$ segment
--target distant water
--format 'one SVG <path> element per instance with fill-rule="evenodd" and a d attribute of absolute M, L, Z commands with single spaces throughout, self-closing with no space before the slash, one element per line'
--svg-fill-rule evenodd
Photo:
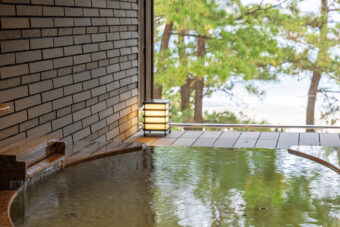
<path fill-rule="evenodd" d="M 237 113 L 241 111 L 251 118 L 257 121 L 265 120 L 272 124 L 284 124 L 301 125 L 305 124 L 305 119 L 307 103 L 307 96 L 310 83 L 310 77 L 306 77 L 300 80 L 292 77 L 284 76 L 280 76 L 278 82 L 257 82 L 256 85 L 265 92 L 265 95 L 259 98 L 254 95 L 248 94 L 246 90 L 240 86 L 236 86 L 233 90 L 234 95 L 231 101 L 223 92 L 216 92 L 210 97 L 204 98 L 203 105 L 203 109 L 209 112 L 215 111 L 220 112 L 227 110 Z M 318 96 L 316 110 L 316 124 L 327 125 L 327 123 L 320 120 L 321 107 L 323 99 L 323 97 L 320 93 Z M 321 82 L 320 87 L 326 87 L 332 90 L 340 91 L 340 87 L 333 81 L 323 79 Z M 340 101 L 340 93 L 333 93 L 329 95 L 337 97 Z"/>

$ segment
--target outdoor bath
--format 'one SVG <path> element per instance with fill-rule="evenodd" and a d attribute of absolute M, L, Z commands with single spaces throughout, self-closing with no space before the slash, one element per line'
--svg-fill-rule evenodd
<path fill-rule="evenodd" d="M 25 226 L 170 226 L 340 226 L 340 71 L 339 0 L 312 0 L 290 1 L 285 0 L 237 1 L 198 0 L 184 1 L 139 0 L 0 0 L 0 227 Z M 171 103 L 149 109 L 145 104 L 154 103 Z"/>
<path fill-rule="evenodd" d="M 150 147 L 144 150 L 126 152 L 103 158 L 73 165 L 42 178 L 30 182 L 21 190 L 11 206 L 11 218 L 16 226 L 185 226 L 280 226 L 284 225 L 335 226 L 340 224 L 340 175 L 327 167 L 311 160 L 288 153 L 288 149 L 224 148 L 177 147 Z M 338 148 L 300 147 L 299 150 L 317 157 L 339 167 Z"/>

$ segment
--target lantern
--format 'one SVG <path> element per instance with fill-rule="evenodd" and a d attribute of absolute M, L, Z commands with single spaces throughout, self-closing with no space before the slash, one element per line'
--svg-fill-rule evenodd
<path fill-rule="evenodd" d="M 155 131 L 164 132 L 164 135 L 168 134 L 166 133 L 171 133 L 170 124 L 170 100 L 152 99 L 153 100 L 144 101 L 143 103 L 144 107 L 143 112 L 144 110 L 144 121 L 143 125 L 144 135 L 145 137 L 147 130 L 150 134 L 152 132 L 150 131 Z"/>

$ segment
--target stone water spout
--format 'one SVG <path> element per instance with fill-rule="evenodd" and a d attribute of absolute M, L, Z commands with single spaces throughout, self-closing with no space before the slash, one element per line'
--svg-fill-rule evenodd
<path fill-rule="evenodd" d="M 10 107 L 6 104 L 1 104 L 0 102 L 0 115 L 3 114 L 10 112 Z"/>

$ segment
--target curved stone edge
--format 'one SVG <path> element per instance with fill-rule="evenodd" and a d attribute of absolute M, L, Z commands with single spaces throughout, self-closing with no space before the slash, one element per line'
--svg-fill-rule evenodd
<path fill-rule="evenodd" d="M 288 153 L 289 153 L 305 158 L 318 163 L 325 166 L 334 171 L 340 174 L 340 169 L 328 162 L 324 160 L 319 158 L 312 155 L 307 154 L 303 152 L 297 151 L 292 149 L 288 149 Z"/>
<path fill-rule="evenodd" d="M 10 227 L 14 226 L 10 218 L 10 207 L 15 197 L 17 196 L 18 192 L 17 190 L 4 190 L 0 191 L 0 226 L 5 227 Z"/>

